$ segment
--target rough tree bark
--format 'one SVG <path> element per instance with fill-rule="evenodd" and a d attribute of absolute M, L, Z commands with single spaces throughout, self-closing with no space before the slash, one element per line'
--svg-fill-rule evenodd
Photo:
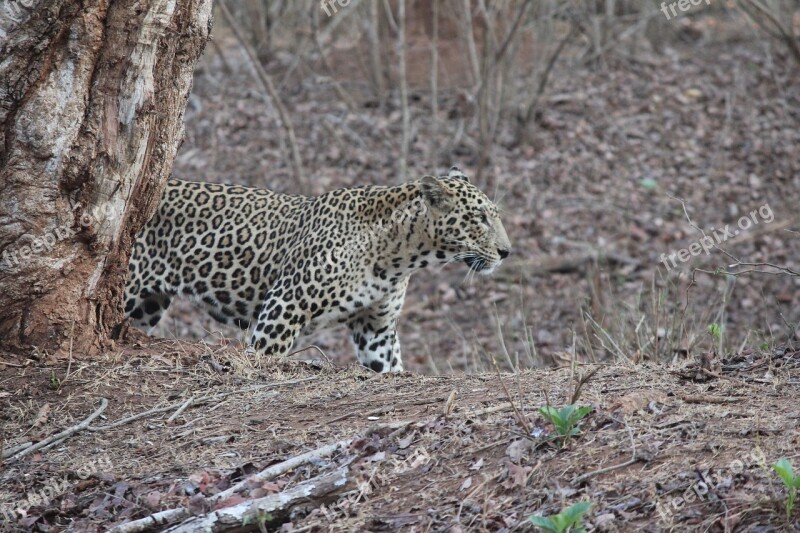
<path fill-rule="evenodd" d="M 0 8 L 0 350 L 19 351 L 35 348 L 55 354 L 74 349 L 76 357 L 108 348 L 123 330 L 122 295 L 132 239 L 155 209 L 183 134 L 183 115 L 191 85 L 193 68 L 209 38 L 212 0 L 12 0 Z"/>

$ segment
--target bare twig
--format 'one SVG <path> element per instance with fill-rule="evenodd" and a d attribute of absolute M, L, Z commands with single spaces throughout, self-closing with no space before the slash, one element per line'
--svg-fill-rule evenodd
<path fill-rule="evenodd" d="M 570 404 L 575 404 L 580 398 L 580 394 L 583 386 L 599 371 L 601 367 L 597 367 L 584 376 L 580 377 L 579 374 L 579 379 L 577 385 L 574 390 L 571 400 Z"/>
<path fill-rule="evenodd" d="M 397 52 L 399 64 L 398 72 L 399 78 L 401 107 L 402 109 L 402 136 L 401 153 L 399 165 L 400 180 L 406 181 L 409 170 L 407 169 L 410 137 L 410 112 L 408 104 L 408 90 L 406 66 L 406 17 L 405 0 L 398 0 L 398 21 Z"/>
<path fill-rule="evenodd" d="M 531 0 L 525 0 L 515 17 L 514 22 L 505 39 L 498 50 L 495 55 L 495 62 L 500 62 L 503 58 L 526 15 L 527 11 L 531 4 Z"/>
<path fill-rule="evenodd" d="M 327 44 L 332 38 L 334 32 L 339 25 L 346 20 L 353 13 L 359 12 L 356 8 L 361 2 L 361 0 L 352 0 L 347 9 L 343 10 L 336 14 L 336 16 L 331 18 L 330 22 L 326 24 L 320 35 L 320 39 L 323 44 Z"/>
<path fill-rule="evenodd" d="M 646 25 L 652 19 L 661 15 L 659 11 L 655 11 L 644 17 L 643 17 L 635 24 L 633 24 L 623 31 L 616 35 L 612 39 L 604 38 L 600 40 L 604 43 L 596 45 L 594 52 L 584 57 L 582 60 L 584 64 L 590 63 L 602 57 L 610 50 Z"/>
<path fill-rule="evenodd" d="M 497 372 L 500 383 L 510 403 L 513 410 L 518 421 L 525 431 L 526 435 L 530 438 L 531 434 L 532 434 L 528 425 L 524 418 L 519 411 L 514 403 L 512 398 L 503 380 L 498 366 L 494 357 L 492 359 L 495 368 Z M 520 402 L 522 402 L 522 398 L 520 398 Z"/>
<path fill-rule="evenodd" d="M 376 95 L 380 109 L 384 109 L 385 105 L 385 78 L 384 71 L 381 65 L 381 43 L 379 37 L 379 19 L 380 7 L 377 1 L 368 1 L 369 10 L 368 19 L 366 23 L 367 29 L 367 35 L 369 42 L 370 72 L 373 85 L 373 89 Z"/>
<path fill-rule="evenodd" d="M 546 66 L 540 77 L 537 89 L 527 107 L 524 115 L 522 119 L 522 127 L 525 128 L 538 109 L 540 101 L 549 80 L 549 77 L 556 63 L 558 58 L 561 54 L 570 40 L 574 37 L 577 31 L 573 24 L 566 36 L 560 41 L 555 50 L 550 57 Z"/>
<path fill-rule="evenodd" d="M 617 344 L 605 329 L 596 322 L 588 312 L 585 312 L 585 316 L 600 333 L 602 333 L 609 342 L 613 347 L 617 355 L 621 360 L 625 360 L 626 358 L 624 354 Z M 600 341 L 602 346 L 607 350 L 611 352 L 612 350 L 606 346 L 601 339 L 597 337 Z"/>
<path fill-rule="evenodd" d="M 382 4 L 383 6 L 386 17 L 386 20 L 392 32 L 397 33 L 398 31 L 398 27 L 397 23 L 394 18 L 391 6 L 389 0 L 383 0 Z"/>
<path fill-rule="evenodd" d="M 164 407 L 151 409 L 122 419 L 114 423 L 103 426 L 86 428 L 92 432 L 101 432 L 116 428 L 134 421 L 154 415 L 170 411 L 181 407 L 182 403 L 175 404 L 172 404 Z M 204 398 L 197 402 L 199 405 Z"/>
<path fill-rule="evenodd" d="M 625 426 L 628 431 L 631 445 L 631 458 L 627 461 L 623 463 L 603 468 L 575 477 L 571 482 L 572 485 L 578 485 L 590 479 L 599 475 L 632 465 L 640 460 L 638 456 L 637 456 L 635 443 L 631 428 L 626 421 Z"/>
<path fill-rule="evenodd" d="M 432 26 L 431 49 L 431 65 L 430 76 L 431 98 L 431 108 L 432 130 L 430 152 L 430 160 L 431 168 L 436 168 L 438 160 L 438 76 L 438 62 L 439 56 L 438 52 L 439 40 L 439 0 L 432 0 Z"/>
<path fill-rule="evenodd" d="M 68 363 L 65 376 L 63 381 L 61 381 L 61 387 L 66 382 L 69 377 L 70 373 L 71 366 L 73 358 L 73 350 L 74 332 L 74 328 L 75 322 L 74 319 L 71 323 L 70 333 L 69 356 Z"/>
<path fill-rule="evenodd" d="M 481 83 L 480 67 L 474 37 L 473 24 L 470 0 L 461 0 L 463 1 L 464 25 L 462 33 L 465 37 L 467 44 L 468 57 L 473 77 L 473 83 L 476 87 Z"/>
<path fill-rule="evenodd" d="M 169 423 L 173 422 L 179 416 L 194 402 L 195 398 L 192 396 L 176 410 L 174 414 L 169 417 L 166 422 Z"/>
<path fill-rule="evenodd" d="M 328 61 L 323 47 L 319 37 L 319 6 L 312 2 L 311 23 L 312 21 L 311 35 L 318 54 L 323 67 L 326 71 L 329 78 L 336 92 L 351 112 L 355 112 L 356 108 L 352 99 L 344 90 L 341 85 L 335 77 L 333 70 Z"/>
<path fill-rule="evenodd" d="M 283 357 L 287 358 L 302 352 L 310 349 L 314 349 L 319 352 L 326 361 L 331 362 L 331 360 L 319 346 L 313 344 L 294 351 Z"/>

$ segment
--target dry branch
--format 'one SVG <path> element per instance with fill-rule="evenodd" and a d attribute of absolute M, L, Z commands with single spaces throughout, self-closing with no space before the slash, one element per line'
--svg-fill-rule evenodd
<path fill-rule="evenodd" d="M 181 507 L 182 508 L 171 509 L 159 512 L 141 519 L 136 520 L 116 526 L 109 531 L 109 533 L 137 533 L 148 530 L 157 526 L 164 526 L 185 518 L 191 514 L 188 509 Z"/>
<path fill-rule="evenodd" d="M 553 69 L 559 57 L 565 48 L 568 42 L 572 40 L 576 33 L 575 25 L 571 25 L 570 30 L 558 44 L 555 50 L 551 55 L 540 77 L 537 89 L 527 106 L 522 121 L 521 127 L 526 128 L 534 114 L 538 110 L 540 101 L 543 95 Z"/>
<path fill-rule="evenodd" d="M 333 39 L 333 35 L 337 27 L 343 22 L 352 14 L 359 11 L 355 8 L 360 4 L 361 0 L 352 0 L 349 4 L 348 8 L 340 11 L 326 24 L 319 37 L 321 42 L 327 46 L 329 42 Z M 319 9 L 318 5 L 314 6 Z"/>
<path fill-rule="evenodd" d="M 303 482 L 288 490 L 215 511 L 206 515 L 192 518 L 182 524 L 167 530 L 172 533 L 190 533 L 198 531 L 217 532 L 240 527 L 250 524 L 257 524 L 269 517 L 275 518 L 273 513 L 283 512 L 296 504 L 343 492 L 349 488 L 347 467 L 342 467 L 334 472 L 316 477 Z"/>
<path fill-rule="evenodd" d="M 91 422 L 105 410 L 108 404 L 108 400 L 102 397 L 100 407 L 88 417 L 79 423 L 47 438 L 20 451 L 13 456 L 11 460 L 17 460 L 54 442 L 63 440 L 87 428 Z M 6 452 L 2 452 L 4 458 Z"/>
<path fill-rule="evenodd" d="M 350 445 L 353 439 L 348 439 L 324 446 L 292 458 L 272 466 L 242 481 L 213 497 L 213 501 L 219 501 L 229 497 L 249 484 L 254 483 L 263 483 L 298 467 L 313 460 L 329 456 L 337 451 Z"/>
<path fill-rule="evenodd" d="M 525 419 L 517 408 L 503 380 L 498 366 L 495 359 L 492 357 L 492 361 L 502 388 L 506 395 L 512 408 L 516 418 L 521 427 L 525 430 L 525 435 L 529 437 L 531 433 L 530 429 Z M 520 402 L 522 402 L 522 398 L 520 398 Z"/>
<path fill-rule="evenodd" d="M 235 395 L 262 389 L 300 383 L 317 379 L 316 377 L 310 377 L 301 379 L 258 385 L 233 391 L 197 398 L 193 400 L 191 405 L 197 406 L 213 400 L 220 400 L 228 396 Z M 150 410 L 135 414 L 105 426 L 94 426 L 87 428 L 90 431 L 95 432 L 106 431 L 155 414 L 158 414 L 182 407 L 186 403 L 182 401 L 163 407 L 151 409 Z"/>
<path fill-rule="evenodd" d="M 33 444 L 30 440 L 3 450 L 1 454 L 0 453 L 0 458 L 5 459 L 29 447 Z"/>
<path fill-rule="evenodd" d="M 171 423 L 187 409 L 195 400 L 194 396 L 192 396 L 176 410 L 174 414 L 167 419 L 167 423 Z"/>
<path fill-rule="evenodd" d="M 631 458 L 623 463 L 598 469 L 576 477 L 572 479 L 571 484 L 575 486 L 579 485 L 592 478 L 618 469 L 625 468 L 634 464 L 642 459 L 637 454 L 633 433 L 629 425 L 625 421 L 625 426 L 628 432 L 631 446 Z"/>
<path fill-rule="evenodd" d="M 771 36 L 776 39 L 783 41 L 787 46 L 795 60 L 800 64 L 800 43 L 793 32 L 791 19 L 788 20 L 788 24 L 784 25 L 776 14 L 758 0 L 748 0 L 750 1 L 739 0 L 738 4 L 747 15 L 759 26 Z M 766 21 L 769 21 L 777 30 L 777 32 L 772 31 Z M 755 15 L 756 11 L 763 15 L 764 19 Z M 749 9 L 749 5 L 753 7 L 753 10 Z"/>
<path fill-rule="evenodd" d="M 715 404 L 734 403 L 738 402 L 742 399 L 733 397 L 725 397 L 705 395 L 682 395 L 681 398 L 685 403 L 699 403 L 697 404 L 708 403 Z"/>
<path fill-rule="evenodd" d="M 462 33 L 465 37 L 467 45 L 468 57 L 473 79 L 473 84 L 477 87 L 481 82 L 481 75 L 477 50 L 474 37 L 471 4 L 470 0 L 463 0 L 464 26 L 463 24 Z"/>
<path fill-rule="evenodd" d="M 320 62 L 325 70 L 330 81 L 340 98 L 345 104 L 350 112 L 356 112 L 356 106 L 352 99 L 342 87 L 336 78 L 336 74 L 327 59 L 326 53 L 319 36 L 319 7 L 315 4 L 312 5 L 311 20 L 312 26 L 311 33 L 312 40 L 320 59 Z"/>
<path fill-rule="evenodd" d="M 384 71 L 381 65 L 381 45 L 379 37 L 379 5 L 377 1 L 372 1 L 368 3 L 369 7 L 368 19 L 365 24 L 367 28 L 367 35 L 369 42 L 370 70 L 370 74 L 374 92 L 378 100 L 380 109 L 385 109 L 385 76 Z"/>
<path fill-rule="evenodd" d="M 532 261 L 518 262 L 516 266 L 521 268 L 532 276 L 539 276 L 552 273 L 566 273 L 579 272 L 587 266 L 597 262 L 605 261 L 611 264 L 620 265 L 637 266 L 641 263 L 635 258 L 612 252 L 595 250 L 586 250 L 586 251 L 555 256 L 547 256 Z M 499 276 L 504 275 L 499 272 Z"/>
<path fill-rule="evenodd" d="M 225 500 L 249 485 L 266 482 L 293 469 L 313 460 L 328 456 L 349 445 L 352 441 L 348 439 L 324 446 L 271 466 L 260 472 L 249 477 L 224 491 L 210 497 L 207 501 L 213 504 Z M 162 511 L 141 519 L 117 526 L 111 530 L 111 533 L 137 533 L 151 528 L 155 526 L 164 525 L 178 521 L 190 516 L 191 512 L 186 507 Z M 262 500 L 255 500 L 241 505 L 248 505 Z"/>
<path fill-rule="evenodd" d="M 399 65 L 399 74 L 400 95 L 402 114 L 402 137 L 400 163 L 399 169 L 400 179 L 404 181 L 407 179 L 408 169 L 407 171 L 410 137 L 410 112 L 408 102 L 408 90 L 406 60 L 406 15 L 405 0 L 399 0 L 398 5 L 398 27 L 397 50 Z"/>
<path fill-rule="evenodd" d="M 259 61 L 256 53 L 248 43 L 237 23 L 224 2 L 218 2 L 224 18 L 244 50 L 260 82 L 268 94 L 279 115 L 281 123 L 285 131 L 290 151 L 290 157 L 294 174 L 302 194 L 311 194 L 311 187 L 303 170 L 295 135 L 289 114 L 279 97 L 271 78 L 266 72 Z"/>
<path fill-rule="evenodd" d="M 431 60 L 430 77 L 432 132 L 431 140 L 430 162 L 431 168 L 436 168 L 438 161 L 438 89 L 438 64 L 439 56 L 438 52 L 439 40 L 439 0 L 432 0 L 432 25 L 431 48 Z"/>

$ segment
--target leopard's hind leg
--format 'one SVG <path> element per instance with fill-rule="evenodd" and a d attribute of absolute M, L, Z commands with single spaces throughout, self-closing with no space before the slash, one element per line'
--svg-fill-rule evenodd
<path fill-rule="evenodd" d="M 151 333 L 171 304 L 171 299 L 169 295 L 165 294 L 148 294 L 145 290 L 137 296 L 129 296 L 126 302 L 125 312 L 127 316 L 131 318 L 135 326 L 145 331 L 149 334 Z"/>

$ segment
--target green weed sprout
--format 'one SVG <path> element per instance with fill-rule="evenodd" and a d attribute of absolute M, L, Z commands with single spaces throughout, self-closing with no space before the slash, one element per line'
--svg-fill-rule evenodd
<path fill-rule="evenodd" d="M 772 466 L 782 480 L 787 489 L 786 509 L 787 519 L 791 516 L 796 498 L 798 489 L 800 488 L 800 475 L 795 475 L 793 469 L 791 462 L 785 458 L 781 458 L 774 464 Z"/>
<path fill-rule="evenodd" d="M 707 330 L 717 343 L 720 341 L 722 334 L 722 327 L 717 323 L 712 323 L 707 326 Z"/>
<path fill-rule="evenodd" d="M 578 423 L 592 410 L 592 406 L 577 407 L 577 404 L 570 404 L 559 410 L 549 405 L 539 408 L 539 412 L 548 422 L 552 423 L 556 430 L 556 434 L 562 438 L 562 446 L 566 445 L 569 438 L 579 434 Z"/>
<path fill-rule="evenodd" d="M 533 525 L 549 533 L 565 533 L 570 530 L 573 533 L 585 533 L 585 529 L 581 523 L 583 515 L 588 511 L 591 506 L 591 502 L 579 502 L 574 504 L 560 513 L 546 517 L 542 516 L 532 516 L 528 519 Z"/>

